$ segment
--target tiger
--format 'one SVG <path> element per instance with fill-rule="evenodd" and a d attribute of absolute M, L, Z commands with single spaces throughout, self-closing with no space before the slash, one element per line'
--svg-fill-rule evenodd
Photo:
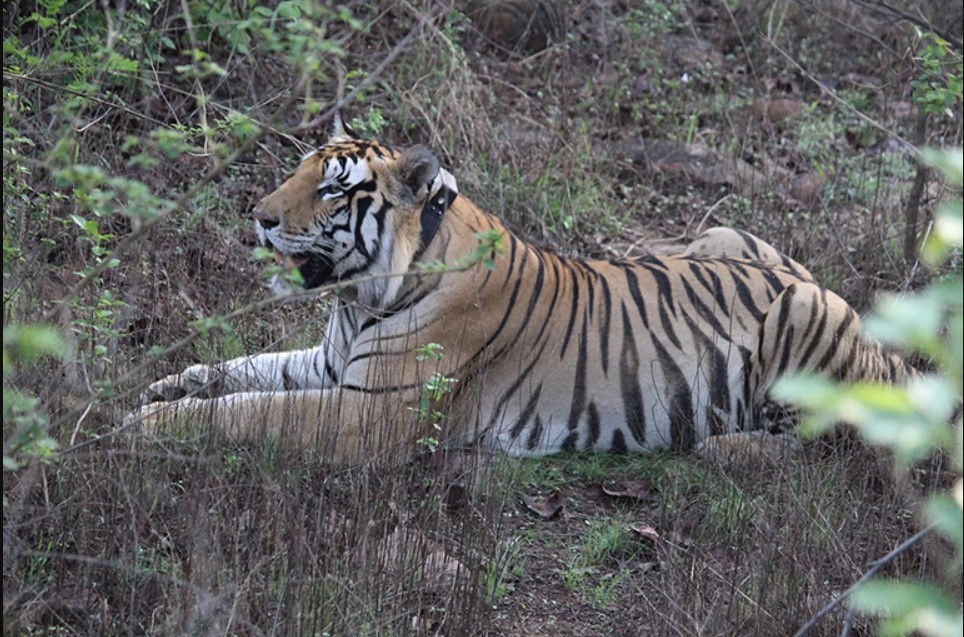
<path fill-rule="evenodd" d="M 844 381 L 871 380 L 903 383 L 914 371 L 903 358 L 862 335 L 860 317 L 841 297 L 819 285 L 803 266 L 747 231 L 721 227 L 707 230 L 679 254 L 602 259 L 567 258 L 527 243 L 460 192 L 454 177 L 425 145 L 401 149 L 361 137 L 336 116 L 327 143 L 305 155 L 291 177 L 254 207 L 252 215 L 259 240 L 300 277 L 303 288 L 334 290 L 323 341 L 314 348 L 242 356 L 216 365 L 194 365 L 149 385 L 132 417 L 152 430 L 187 422 L 204 422 L 238 441 L 267 435 L 298 449 L 316 449 L 337 465 L 408 457 L 428 440 L 515 456 L 544 456 L 571 450 L 628 453 L 662 450 L 691 451 L 711 440 L 754 432 L 775 433 L 783 425 L 766 415 L 774 380 L 792 371 L 809 370 Z"/>

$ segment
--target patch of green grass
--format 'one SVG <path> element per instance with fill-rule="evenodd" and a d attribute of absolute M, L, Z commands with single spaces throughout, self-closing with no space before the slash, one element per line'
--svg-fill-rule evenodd
<path fill-rule="evenodd" d="M 756 516 L 763 508 L 762 496 L 752 494 L 730 476 L 704 464 L 693 458 L 668 456 L 660 471 L 651 477 L 664 515 L 674 517 L 696 507 L 703 511 L 702 525 L 728 533 L 740 527 L 748 517 Z"/>
<path fill-rule="evenodd" d="M 590 592 L 593 607 L 598 610 L 602 611 L 609 607 L 613 601 L 619 586 L 627 576 L 627 572 L 620 571 L 609 575 L 597 582 Z"/>
<path fill-rule="evenodd" d="M 497 469 L 497 482 L 509 489 L 521 488 L 526 489 L 556 489 L 568 483 L 568 478 L 555 458 L 537 458 L 515 459 L 507 457 L 500 459 Z"/>
<path fill-rule="evenodd" d="M 620 516 L 615 518 L 605 518 L 588 520 L 586 533 L 578 548 L 579 553 L 583 562 L 592 565 L 603 564 L 616 557 L 633 553 L 635 543 L 628 533 L 628 521 Z"/>
<path fill-rule="evenodd" d="M 522 487 L 549 490 L 559 488 L 573 482 L 600 483 L 604 481 L 624 479 L 631 480 L 647 479 L 656 482 L 664 480 L 688 467 L 693 468 L 694 459 L 667 453 L 634 454 L 630 455 L 598 453 L 572 452 L 541 458 L 506 459 L 500 469 L 501 479 Z"/>
<path fill-rule="evenodd" d="M 593 607 L 602 610 L 609 606 L 618 587 L 627 574 L 620 566 L 637 558 L 645 548 L 640 539 L 632 532 L 630 522 L 624 515 L 612 517 L 599 517 L 586 520 L 586 531 L 580 535 L 580 541 L 567 549 L 569 553 L 565 561 L 565 567 L 556 570 L 564 586 L 587 597 Z"/>
<path fill-rule="evenodd" d="M 484 585 L 485 602 L 489 606 L 495 605 L 516 588 L 513 581 L 523 574 L 524 568 L 521 559 L 524 541 L 518 537 L 511 537 L 500 542 L 485 566 Z"/>

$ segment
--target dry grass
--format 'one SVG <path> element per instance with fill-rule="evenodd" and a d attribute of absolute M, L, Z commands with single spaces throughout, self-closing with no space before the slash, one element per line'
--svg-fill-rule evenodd
<path fill-rule="evenodd" d="M 203 431 L 193 440 L 148 441 L 118 428 L 143 384 L 191 364 L 318 341 L 325 300 L 240 312 L 227 330 L 195 331 L 192 322 L 240 310 L 265 299 L 263 267 L 248 258 L 255 241 L 246 216 L 259 196 L 285 178 L 303 149 L 325 141 L 326 126 L 263 136 L 210 184 L 202 176 L 219 164 L 215 154 L 184 153 L 150 168 L 131 166 L 124 140 L 160 128 L 214 121 L 236 108 L 276 132 L 299 122 L 306 94 L 328 106 L 396 50 L 394 58 L 348 107 L 389 142 L 430 144 L 458 177 L 462 191 L 537 244 L 566 254 L 607 255 L 685 241 L 706 223 L 738 225 L 779 244 L 857 306 L 867 308 L 876 290 L 916 287 L 927 275 L 901 257 L 903 205 L 914 167 L 881 134 L 810 81 L 820 77 L 894 135 L 908 137 L 915 123 L 909 104 L 909 29 L 860 14 L 860 31 L 836 21 L 830 2 L 810 11 L 786 2 L 772 46 L 766 40 L 770 3 L 665 3 L 565 2 L 565 29 L 552 25 L 553 44 L 535 53 L 484 38 L 469 19 L 427 3 L 348 3 L 366 27 L 358 31 L 332 19 L 325 32 L 345 49 L 344 57 L 325 61 L 331 80 L 296 89 L 297 71 L 265 46 L 244 54 L 195 17 L 209 55 L 229 72 L 194 83 L 175 70 L 188 56 L 166 48 L 125 85 L 112 85 L 72 117 L 60 113 L 69 96 L 58 64 L 21 74 L 5 67 L 4 325 L 52 319 L 68 337 L 71 353 L 64 362 L 25 366 L 3 383 L 37 394 L 63 451 L 55 462 L 4 473 L 4 634 L 473 635 L 789 635 L 916 527 L 912 503 L 894 493 L 867 450 L 821 455 L 814 450 L 778 468 L 718 470 L 689 458 L 563 458 L 521 462 L 425 454 L 400 466 L 336 472 L 316 458 L 283 454 L 268 445 L 235 446 Z M 62 137 L 76 142 L 73 160 L 145 182 L 157 195 L 172 199 L 203 183 L 179 209 L 144 233 L 113 267 L 75 295 L 76 273 L 94 264 L 89 238 L 68 217 L 89 212 L 49 172 L 43 155 Z M 746 162 L 768 179 L 749 188 L 668 165 L 629 166 L 615 158 L 612 145 L 641 136 L 697 145 Z M 4 5 L 4 38 L 17 36 L 44 60 L 55 52 L 35 25 L 19 26 L 33 5 Z M 144 27 L 182 44 L 186 36 L 180 5 L 164 5 L 147 15 Z M 544 495 L 558 488 L 568 503 L 559 518 L 543 521 L 520 504 L 519 494 Z M 790 98 L 804 107 L 797 118 L 775 123 L 754 115 L 755 99 Z M 652 487 L 645 497 L 629 500 L 599 496 L 598 483 L 617 485 L 645 478 Z M 108 247 L 117 247 L 139 222 L 114 214 L 99 220 Z M 936 567 L 918 550 L 891 564 L 889 573 L 914 578 Z M 788 194 L 793 180 L 817 174 L 828 184 L 807 204 Z M 961 126 L 933 121 L 926 141 L 961 144 Z M 8 129 L 31 138 L 20 162 L 8 161 Z M 837 634 L 847 609 L 841 608 L 811 634 Z M 656 542 L 628 529 L 644 523 L 660 534 Z M 20 111 L 8 110 L 7 86 L 20 93 Z M 424 18 L 420 33 L 401 51 L 396 45 Z M 941 187 L 933 182 L 923 203 L 925 217 Z M 857 618 L 853 633 L 868 634 L 869 622 Z M 104 292 L 118 302 L 105 314 Z M 693 49 L 696 35 L 710 48 Z M 212 141 L 237 142 L 219 132 Z"/>

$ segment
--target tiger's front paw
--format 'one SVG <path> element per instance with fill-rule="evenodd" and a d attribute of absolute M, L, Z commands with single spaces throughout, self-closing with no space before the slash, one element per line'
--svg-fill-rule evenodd
<path fill-rule="evenodd" d="M 146 406 L 156 403 L 177 401 L 192 396 L 204 398 L 216 396 L 222 383 L 222 376 L 216 368 L 205 365 L 194 365 L 177 374 L 173 374 L 151 384 L 140 396 L 140 404 Z"/>
<path fill-rule="evenodd" d="M 160 431 L 175 431 L 181 427 L 191 425 L 193 421 L 203 417 L 203 407 L 207 400 L 189 397 L 169 402 L 155 402 L 141 406 L 128 414 L 124 419 L 124 426 L 140 427 L 144 430 L 155 432 Z"/>

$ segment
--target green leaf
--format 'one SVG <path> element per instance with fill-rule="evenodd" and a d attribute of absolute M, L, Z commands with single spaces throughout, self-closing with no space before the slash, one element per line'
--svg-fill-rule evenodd
<path fill-rule="evenodd" d="M 950 179 L 951 182 L 959 186 L 964 184 L 964 149 L 960 148 L 939 150 L 931 149 L 922 149 L 921 156 L 924 162 L 937 169 L 943 174 Z"/>
<path fill-rule="evenodd" d="M 798 373 L 785 376 L 777 380 L 770 390 L 771 396 L 779 402 L 792 403 L 805 408 L 816 408 L 834 403 L 839 399 L 840 389 L 838 385 L 829 379 L 815 374 L 803 373 Z"/>
<path fill-rule="evenodd" d="M 914 379 L 908 383 L 906 390 L 908 396 L 914 408 L 922 418 L 929 422 L 942 424 L 950 421 L 957 407 L 959 394 L 952 384 L 952 380 L 945 375 L 926 375 Z M 898 388 L 893 388 L 898 392 L 903 391 Z"/>
<path fill-rule="evenodd" d="M 957 603 L 937 586 L 922 583 L 900 582 L 888 579 L 877 579 L 866 583 L 853 592 L 851 600 L 855 608 L 865 613 L 886 616 L 880 627 L 879 634 L 885 637 L 907 635 L 915 631 L 936 637 L 959 637 L 960 616 Z"/>
<path fill-rule="evenodd" d="M 27 361 L 33 360 L 43 355 L 49 355 L 60 357 L 66 352 L 66 347 L 59 331 L 51 326 L 39 325 L 6 326 L 3 332 L 4 350 L 12 349 L 20 359 Z"/>
<path fill-rule="evenodd" d="M 926 509 L 927 516 L 937 525 L 937 529 L 954 543 L 957 551 L 958 559 L 964 550 L 964 513 L 960 504 L 953 498 L 949 496 L 937 496 L 932 498 L 927 502 Z M 955 488 L 960 492 L 961 488 L 960 478 Z"/>
<path fill-rule="evenodd" d="M 939 346 L 939 336 L 942 325 L 943 307 L 939 300 L 932 295 L 926 294 L 903 296 L 892 294 L 881 295 L 873 314 L 864 321 L 864 328 L 872 336 L 883 342 L 903 349 L 930 352 Z"/>
<path fill-rule="evenodd" d="M 99 235 L 98 227 L 96 221 L 92 220 L 87 220 L 79 215 L 73 214 L 69 216 L 75 224 L 86 232 L 86 233 L 95 237 Z"/>

